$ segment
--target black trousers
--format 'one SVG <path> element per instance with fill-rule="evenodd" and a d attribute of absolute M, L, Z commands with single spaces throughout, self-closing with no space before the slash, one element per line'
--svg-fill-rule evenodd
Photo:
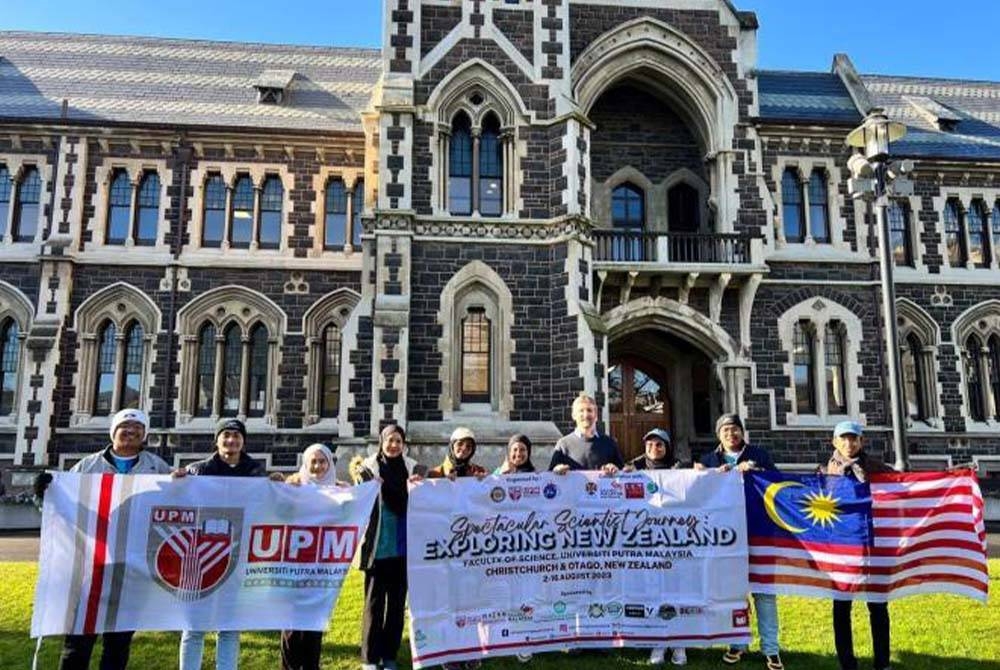
<path fill-rule="evenodd" d="M 406 564 L 404 557 L 387 559 L 375 560 L 372 567 L 365 571 L 364 593 L 365 597 L 362 625 L 361 657 L 364 663 L 375 664 L 396 660 L 402 638 L 407 587 Z"/>
<path fill-rule="evenodd" d="M 59 670 L 88 670 L 93 649 L 98 635 L 66 635 L 64 639 Z M 103 634 L 103 647 L 99 666 L 99 670 L 125 670 L 129 659 L 131 642 L 134 632 L 111 632 Z"/>
<path fill-rule="evenodd" d="M 282 631 L 280 648 L 282 665 L 282 670 L 319 670 L 323 631 L 306 631 L 286 630 Z"/>
<path fill-rule="evenodd" d="M 841 670 L 858 670 L 858 664 L 854 652 L 851 620 L 852 600 L 833 600 L 833 625 L 836 650 Z M 888 668 L 890 664 L 890 623 L 887 603 L 878 603 L 868 602 L 868 606 L 873 646 L 874 668 L 878 670 Z"/>

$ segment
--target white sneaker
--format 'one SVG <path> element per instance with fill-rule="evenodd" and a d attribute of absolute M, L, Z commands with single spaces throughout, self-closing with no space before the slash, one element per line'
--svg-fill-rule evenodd
<path fill-rule="evenodd" d="M 687 660 L 686 651 L 684 648 L 673 648 L 671 658 L 671 664 L 681 666 L 687 664 Z"/>
<path fill-rule="evenodd" d="M 649 659 L 649 663 L 652 665 L 660 665 L 664 663 L 665 657 L 666 648 L 654 648 L 651 652 Z"/>
<path fill-rule="evenodd" d="M 522 653 L 516 655 L 518 661 L 522 663 L 527 663 L 531 661 L 534 655 L 530 653 Z"/>

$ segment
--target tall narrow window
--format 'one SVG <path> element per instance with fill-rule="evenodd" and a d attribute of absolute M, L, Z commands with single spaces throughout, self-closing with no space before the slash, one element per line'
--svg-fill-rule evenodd
<path fill-rule="evenodd" d="M 982 393 L 982 342 L 976 335 L 970 335 L 965 342 L 965 370 L 967 386 L 967 397 L 969 416 L 975 421 L 984 421 L 986 416 Z"/>
<path fill-rule="evenodd" d="M 156 243 L 159 219 L 160 193 L 160 181 L 156 172 L 148 171 L 143 176 L 139 186 L 135 232 L 134 238 L 137 245 L 151 246 Z"/>
<path fill-rule="evenodd" d="M 977 199 L 972 201 L 967 214 L 969 247 L 968 245 L 969 261 L 976 267 L 988 267 L 990 260 L 990 252 L 989 248 L 990 232 L 987 226 L 987 215 L 985 206 L 982 200 Z"/>
<path fill-rule="evenodd" d="M 132 200 L 132 186 L 127 171 L 119 169 L 115 171 L 110 185 L 106 241 L 110 244 L 124 244 L 129 231 Z"/>
<path fill-rule="evenodd" d="M 992 211 L 991 222 L 992 232 L 991 245 L 993 251 L 995 267 L 1000 267 L 1000 198 L 995 203 Z M 0 209 L 2 209 L 2 202 L 0 202 Z"/>
<path fill-rule="evenodd" d="M 645 222 L 644 207 L 644 194 L 640 188 L 630 183 L 624 183 L 614 188 L 612 192 L 611 214 L 613 227 L 622 234 L 614 236 L 611 252 L 613 260 L 628 261 L 640 261 L 645 260 L 643 252 L 643 238 L 642 234 Z"/>
<path fill-rule="evenodd" d="M 449 213 L 459 215 L 467 215 L 472 213 L 472 144 L 471 123 L 468 116 L 464 112 L 460 112 L 453 120 L 449 154 L 449 178 L 448 187 Z"/>
<path fill-rule="evenodd" d="M 813 339 L 813 326 L 809 321 L 803 320 L 795 324 L 793 336 L 793 371 L 797 414 L 816 414 L 815 369 L 815 351 Z"/>
<path fill-rule="evenodd" d="M 254 190 L 252 181 L 248 175 L 242 175 L 237 178 L 233 191 L 232 197 L 230 231 L 229 241 L 232 248 L 248 248 L 252 237 L 254 202 Z"/>
<path fill-rule="evenodd" d="M 265 179 L 261 195 L 260 212 L 260 218 L 258 230 L 258 244 L 261 249 L 278 249 L 280 244 L 282 217 L 283 186 L 278 176 L 271 175 Z"/>
<path fill-rule="evenodd" d="M 266 408 L 266 399 L 268 364 L 268 330 L 263 324 L 257 324 L 250 332 L 250 357 L 248 387 L 247 410 L 247 416 L 259 417 L 264 415 Z"/>
<path fill-rule="evenodd" d="M 341 356 L 341 330 L 336 324 L 330 324 L 323 330 L 321 359 L 322 373 L 320 407 L 320 417 L 336 417 L 339 412 Z"/>
<path fill-rule="evenodd" d="M 904 400 L 908 417 L 913 420 L 925 420 L 928 416 L 923 391 L 926 372 L 923 368 L 922 357 L 923 345 L 915 333 L 910 333 L 901 349 L 901 361 L 904 385 Z"/>
<path fill-rule="evenodd" d="M 0 324 L 0 415 L 6 416 L 13 413 L 16 396 L 17 376 L 20 354 L 19 325 L 12 319 L 8 318 L 4 323 Z"/>
<path fill-rule="evenodd" d="M 948 262 L 951 267 L 966 267 L 968 256 L 964 231 L 964 223 L 960 205 L 957 200 L 949 199 L 945 204 L 943 216 L 944 220 L 945 239 Z"/>
<path fill-rule="evenodd" d="M 989 370 L 989 379 L 994 405 L 992 409 L 992 415 L 994 419 L 1000 420 L 1000 337 L 995 334 L 989 337 L 987 346 L 988 350 Z"/>
<path fill-rule="evenodd" d="M 116 409 L 140 407 L 141 393 L 142 373 L 144 354 L 144 332 L 142 327 L 139 323 L 134 323 L 126 329 L 125 342 L 125 352 L 123 361 L 124 369 L 121 376 L 120 392 L 119 396 L 120 400 L 119 405 Z"/>
<path fill-rule="evenodd" d="M 93 416 L 106 416 L 112 413 L 115 384 L 115 375 L 117 351 L 117 327 L 109 320 L 99 332 L 98 337 L 98 349 L 95 397 Z"/>
<path fill-rule="evenodd" d="M 489 114 L 483 122 L 480 142 L 479 165 L 479 209 L 481 214 L 489 216 L 496 216 L 502 214 L 502 199 L 503 187 L 502 176 L 503 172 L 499 121 L 495 115 Z"/>
<path fill-rule="evenodd" d="M 840 323 L 836 321 L 830 321 L 826 327 L 824 347 L 825 351 L 825 378 L 827 394 L 828 414 L 845 414 L 847 410 L 845 362 L 843 341 L 844 337 L 843 329 Z"/>
<path fill-rule="evenodd" d="M 913 266 L 913 256 L 911 248 L 911 242 L 908 207 L 899 201 L 893 200 L 889 205 L 887 212 L 890 235 L 890 242 L 895 265 L 900 266 Z"/>
<path fill-rule="evenodd" d="M 217 247 L 221 246 L 225 231 L 226 201 L 227 189 L 222 176 L 218 174 L 213 174 L 206 180 L 205 187 L 203 217 L 202 246 L 209 247 Z"/>
<path fill-rule="evenodd" d="M 784 235 L 787 242 L 803 242 L 805 238 L 805 217 L 802 187 L 797 170 L 793 168 L 787 168 L 783 171 L 781 184 L 782 192 L 782 214 Z"/>
<path fill-rule="evenodd" d="M 821 168 L 815 168 L 810 175 L 809 186 L 809 205 L 810 213 L 809 222 L 811 235 L 814 241 L 821 243 L 830 243 L 830 231 L 827 171 Z"/>
<path fill-rule="evenodd" d="M 5 236 L 10 207 L 11 196 L 13 187 L 9 171 L 6 165 L 0 164 L 0 241 Z"/>
<path fill-rule="evenodd" d="M 213 406 L 215 394 L 215 375 L 217 348 L 216 343 L 216 329 L 211 323 L 205 323 L 200 330 L 198 337 L 198 358 L 196 398 L 195 412 L 197 416 L 211 416 L 214 410 Z"/>
<path fill-rule="evenodd" d="M 238 414 L 240 407 L 240 389 L 242 370 L 242 340 L 240 328 L 235 324 L 231 324 L 225 329 L 223 341 L 222 415 L 231 416 Z"/>
<path fill-rule="evenodd" d="M 352 247 L 356 250 L 360 250 L 362 242 L 361 238 L 363 230 L 362 220 L 362 216 L 364 209 L 364 184 L 363 180 L 357 180 L 354 185 L 352 201 L 351 231 Z"/>
<path fill-rule="evenodd" d="M 490 322 L 483 309 L 470 309 L 467 315 L 462 322 L 462 402 L 477 403 L 490 403 Z"/>
<path fill-rule="evenodd" d="M 41 182 L 38 169 L 32 166 L 24 168 L 21 181 L 17 191 L 16 202 L 12 227 L 12 236 L 15 242 L 30 242 L 34 240 L 38 230 L 39 207 L 41 192 Z"/>
<path fill-rule="evenodd" d="M 347 196 L 344 182 L 339 178 L 332 178 L 327 182 L 325 197 L 325 215 L 324 248 L 328 250 L 338 250 L 343 249 L 347 236 Z"/>

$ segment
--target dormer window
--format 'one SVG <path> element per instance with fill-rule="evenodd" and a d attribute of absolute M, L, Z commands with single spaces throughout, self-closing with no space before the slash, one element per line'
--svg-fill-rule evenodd
<path fill-rule="evenodd" d="M 955 112 L 938 102 L 926 96 L 914 96 L 904 95 L 903 98 L 923 119 L 937 127 L 939 131 L 948 132 L 955 131 L 961 117 Z"/>
<path fill-rule="evenodd" d="M 296 73 L 291 70 L 265 70 L 258 78 L 253 87 L 258 91 L 258 103 L 262 104 L 279 105 L 285 101 Z"/>

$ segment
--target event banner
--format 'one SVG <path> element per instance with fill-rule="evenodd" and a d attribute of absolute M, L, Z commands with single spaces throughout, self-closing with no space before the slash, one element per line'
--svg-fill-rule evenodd
<path fill-rule="evenodd" d="M 258 478 L 230 478 L 191 476 L 181 479 L 150 475 L 123 476 L 58 472 L 46 492 L 42 517 L 39 576 L 35 596 L 31 636 L 128 630 L 233 630 L 278 629 L 324 630 L 378 494 L 376 482 L 349 488 L 299 487 Z"/>
<path fill-rule="evenodd" d="M 416 668 L 492 656 L 586 647 L 698 646 L 749 642 L 747 602 L 747 541 L 743 490 L 740 474 L 675 470 L 638 472 L 609 477 L 593 472 L 559 475 L 540 473 L 423 482 L 412 487 L 407 518 L 412 657 Z"/>

